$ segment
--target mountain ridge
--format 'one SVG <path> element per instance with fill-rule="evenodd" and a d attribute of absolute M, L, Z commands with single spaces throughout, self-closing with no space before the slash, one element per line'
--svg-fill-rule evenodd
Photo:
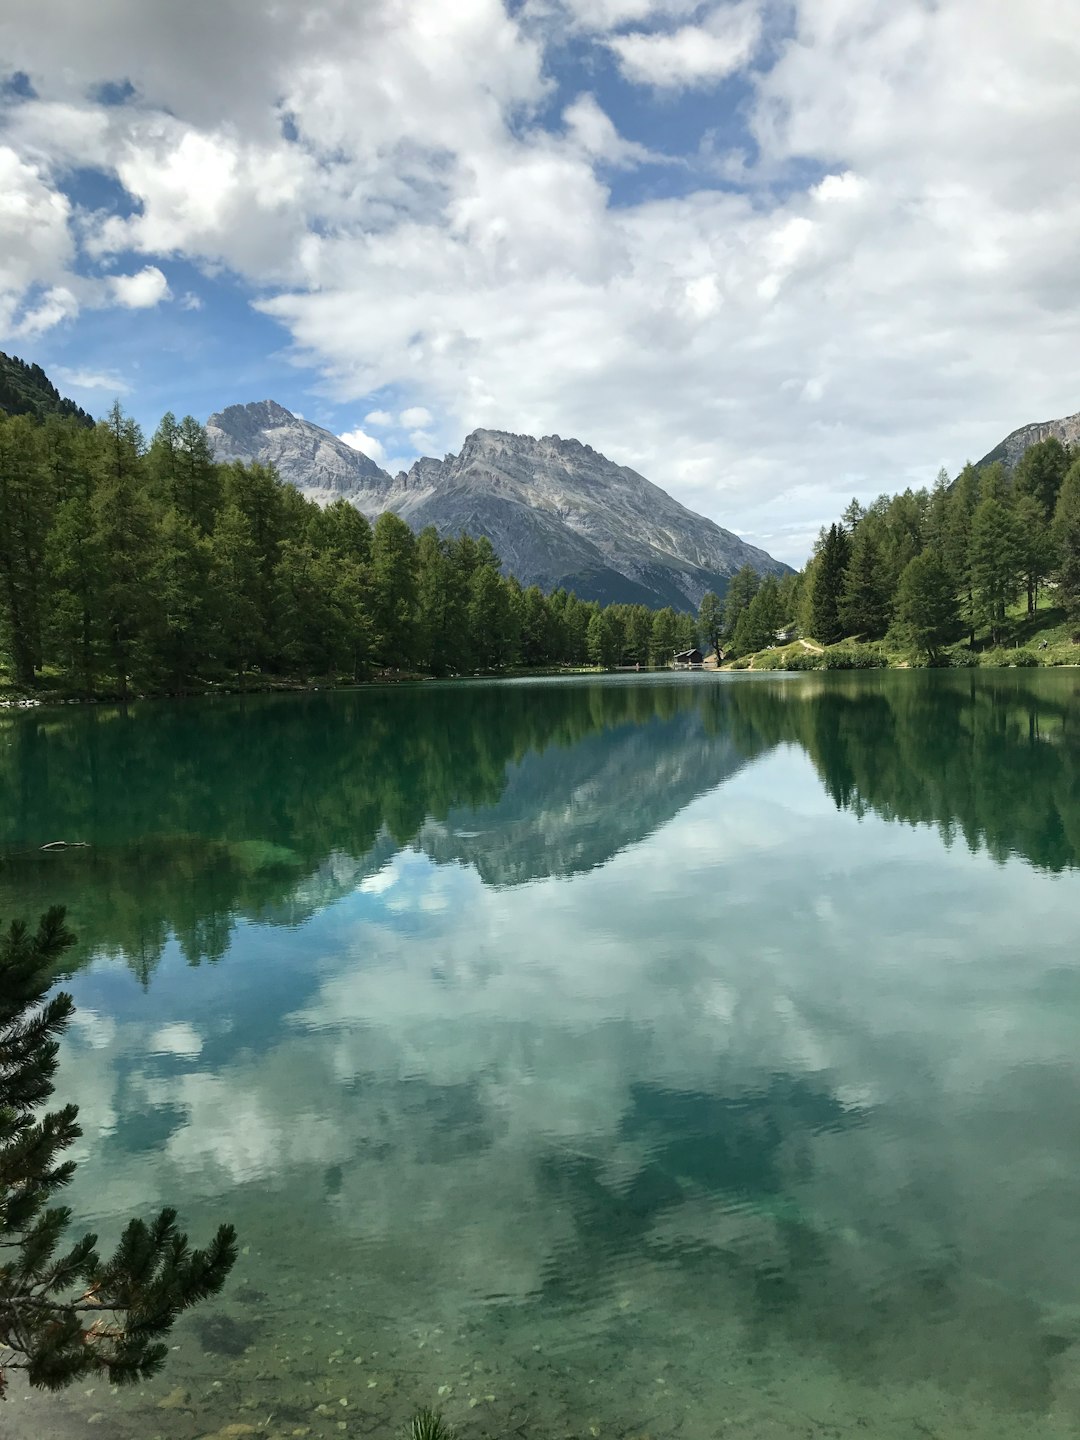
<path fill-rule="evenodd" d="M 40 366 L 0 351 L 0 412 L 12 415 L 26 414 L 41 422 L 51 414 L 70 419 L 89 429 L 95 423 L 92 417 L 73 401 L 63 396 L 51 381 Z"/>
<path fill-rule="evenodd" d="M 552 434 L 540 438 L 481 427 L 465 437 L 460 450 L 441 459 L 423 457 L 394 477 L 331 432 L 293 415 L 272 400 L 228 407 L 210 417 L 206 429 L 219 459 L 269 462 L 307 497 L 324 504 L 343 497 L 372 519 L 387 509 L 399 515 L 417 532 L 432 524 L 443 537 L 464 532 L 489 537 L 505 567 L 525 585 L 536 584 L 549 591 L 563 585 L 585 599 L 696 608 L 708 589 L 722 594 L 732 575 L 746 563 L 762 574 L 785 574 L 790 567 L 684 506 L 638 472 L 615 463 L 586 443 Z"/>
<path fill-rule="evenodd" d="M 1003 462 L 1008 470 L 1012 470 L 1029 447 L 1049 438 L 1055 438 L 1067 445 L 1074 445 L 1080 441 L 1080 412 L 1072 415 L 1044 422 L 1031 422 L 1012 431 L 978 462 L 975 468 L 979 469 L 999 461 Z"/>

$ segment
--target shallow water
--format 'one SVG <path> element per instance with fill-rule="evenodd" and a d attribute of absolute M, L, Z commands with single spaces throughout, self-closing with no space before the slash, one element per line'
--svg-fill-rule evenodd
<path fill-rule="evenodd" d="M 141 1391 L 11 1400 L 0 1417 L 11 1435 L 79 1434 L 181 1440 L 218 1434 L 392 1436 L 419 1403 L 441 1406 L 463 1437 L 1035 1437 L 1080 1435 L 1080 968 L 1075 941 L 1080 855 L 1080 687 L 1072 673 L 780 677 L 694 675 L 473 685 L 23 714 L 0 719 L 0 914 L 66 903 L 81 943 L 71 987 L 80 1006 L 62 1064 L 62 1096 L 79 1100 L 85 1134 L 73 1198 L 81 1222 L 111 1237 L 127 1215 L 174 1202 L 197 1240 L 221 1217 L 237 1223 L 245 1251 L 225 1292 L 179 1325 L 168 1370 Z M 91 848 L 42 855 L 39 844 L 82 839 Z"/>

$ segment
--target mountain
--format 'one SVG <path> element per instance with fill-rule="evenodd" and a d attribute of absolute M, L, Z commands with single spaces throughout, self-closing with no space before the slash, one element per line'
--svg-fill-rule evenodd
<path fill-rule="evenodd" d="M 1060 419 L 1029 424 L 1016 429 L 979 461 L 976 468 L 981 468 L 1001 460 L 1009 470 L 1015 466 L 1028 448 L 1035 444 L 1052 437 L 1056 438 L 1064 444 L 1073 445 L 1080 441 L 1080 413 Z"/>
<path fill-rule="evenodd" d="M 695 609 L 707 590 L 723 593 L 731 576 L 746 563 L 762 574 L 785 574 L 789 567 L 684 506 L 635 471 L 612 462 L 590 446 L 554 435 L 538 438 L 491 430 L 476 430 L 467 437 L 459 453 L 439 460 L 425 456 L 394 478 L 330 432 L 297 417 L 272 401 L 232 406 L 210 417 L 207 428 L 218 459 L 273 463 L 282 477 L 320 505 L 343 497 L 372 519 L 387 509 L 398 514 L 417 532 L 431 524 L 444 536 L 465 532 L 490 538 L 508 573 L 548 591 L 562 585 L 586 599 Z"/>
<path fill-rule="evenodd" d="M 86 427 L 92 427 L 95 423 L 92 417 L 69 399 L 63 397 L 38 364 L 28 364 L 19 358 L 0 353 L 0 411 L 11 415 L 28 414 L 41 421 L 51 414 L 69 418 Z"/>

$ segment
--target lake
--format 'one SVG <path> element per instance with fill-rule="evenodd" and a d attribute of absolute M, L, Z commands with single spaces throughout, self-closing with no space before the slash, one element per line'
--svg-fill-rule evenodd
<path fill-rule="evenodd" d="M 447 685 L 11 713 L 0 718 L 0 914 L 31 914 L 60 901 L 81 938 L 69 985 L 80 1008 L 63 1052 L 59 1098 L 79 1101 L 85 1134 L 71 1198 L 80 1223 L 113 1238 L 123 1218 L 171 1202 L 200 1243 L 220 1218 L 236 1223 L 244 1252 L 224 1292 L 182 1321 L 166 1373 L 141 1390 L 10 1400 L 3 1418 L 19 1437 L 395 1436 L 418 1404 L 438 1405 L 466 1440 L 495 1436 L 779 1440 L 789 1437 L 1075 1437 L 1080 1430 L 1080 679 L 1075 672 L 970 671 L 784 676 L 683 674 Z M 59 838 L 90 848 L 43 854 Z"/>

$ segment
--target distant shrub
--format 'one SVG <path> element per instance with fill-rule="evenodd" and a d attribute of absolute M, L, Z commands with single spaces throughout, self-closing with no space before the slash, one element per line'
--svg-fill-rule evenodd
<path fill-rule="evenodd" d="M 787 662 L 787 669 L 800 672 L 805 671 L 815 671 L 822 668 L 822 655 L 815 652 L 806 651 L 793 654 Z"/>
<path fill-rule="evenodd" d="M 1013 655 L 1010 662 L 1014 666 L 1026 668 L 1039 666 L 1040 662 L 1039 656 L 1030 649 L 1022 648 L 1013 652 Z"/>
<path fill-rule="evenodd" d="M 948 664 L 953 668 L 977 668 L 980 663 L 979 655 L 969 650 L 963 649 L 952 653 L 946 657 Z"/>
<path fill-rule="evenodd" d="M 773 650 L 760 653 L 755 659 L 754 670 L 775 671 L 788 668 L 787 660 L 782 652 Z"/>
<path fill-rule="evenodd" d="M 1002 668 L 1009 665 L 1011 653 L 998 646 L 981 652 L 979 662 L 982 667 L 991 668 Z"/>
<path fill-rule="evenodd" d="M 828 670 L 850 670 L 880 668 L 887 667 L 888 661 L 883 652 L 876 647 L 864 645 L 853 645 L 826 651 L 821 658 L 821 668 Z"/>
<path fill-rule="evenodd" d="M 741 656 L 732 661 L 731 668 L 737 670 L 743 670 L 750 668 L 751 656 Z"/>

